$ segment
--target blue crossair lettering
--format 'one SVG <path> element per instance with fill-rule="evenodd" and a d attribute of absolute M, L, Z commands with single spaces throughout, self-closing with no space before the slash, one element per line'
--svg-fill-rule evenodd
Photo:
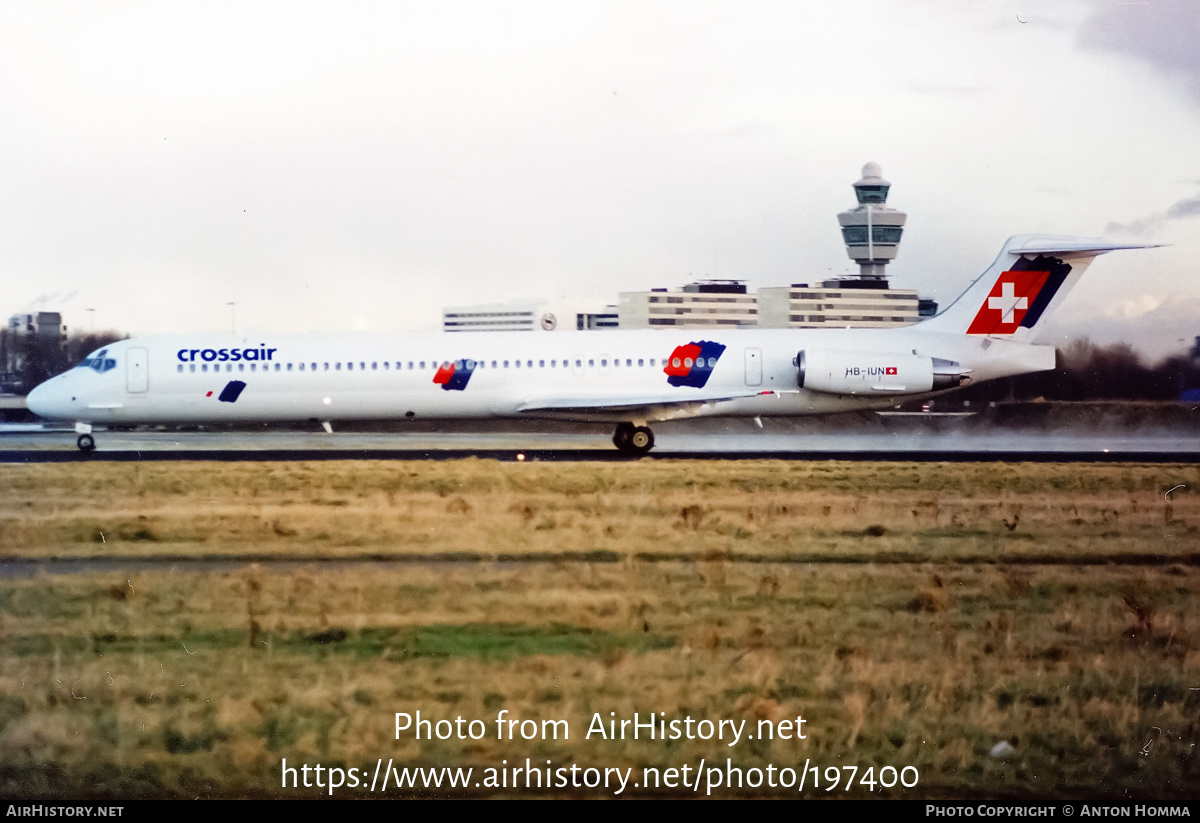
<path fill-rule="evenodd" d="M 221 361 L 271 361 L 278 348 L 266 348 L 264 343 L 258 347 L 237 348 L 229 349 L 225 348 L 217 349 L 208 348 L 204 349 L 180 349 L 177 353 L 177 357 L 180 362 L 195 362 L 199 360 L 206 362 Z"/>

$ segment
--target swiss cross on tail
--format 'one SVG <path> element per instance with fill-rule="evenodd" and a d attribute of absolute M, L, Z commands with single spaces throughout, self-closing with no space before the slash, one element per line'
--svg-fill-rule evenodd
<path fill-rule="evenodd" d="M 1012 269 L 1001 273 L 966 332 L 976 335 L 1007 335 L 1015 333 L 1021 327 L 1031 328 L 1038 320 L 1070 270 L 1070 266 L 1057 259 L 1040 256 L 1033 260 L 1021 259 L 1015 263 Z"/>

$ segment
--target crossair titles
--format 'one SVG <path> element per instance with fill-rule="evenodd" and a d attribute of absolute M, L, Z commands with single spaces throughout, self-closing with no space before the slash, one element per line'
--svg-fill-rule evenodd
<path fill-rule="evenodd" d="M 225 348 L 217 349 L 208 348 L 202 349 L 180 349 L 177 353 L 177 359 L 181 362 L 195 362 L 199 359 L 206 362 L 221 361 L 269 361 L 273 359 L 273 354 L 279 350 L 275 348 L 266 348 L 264 343 L 258 347 L 236 348 L 229 349 Z"/>

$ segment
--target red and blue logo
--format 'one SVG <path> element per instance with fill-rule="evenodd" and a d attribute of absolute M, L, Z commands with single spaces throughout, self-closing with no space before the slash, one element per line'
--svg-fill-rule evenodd
<path fill-rule="evenodd" d="M 464 359 L 452 362 L 445 362 L 441 364 L 433 378 L 433 383 L 440 385 L 443 390 L 450 391 L 461 391 L 465 389 L 476 366 L 476 361 Z"/>
<path fill-rule="evenodd" d="M 673 386 L 685 386 L 697 388 L 704 387 L 726 346 L 712 341 L 699 341 L 676 347 L 663 370 L 668 376 L 668 383 Z"/>

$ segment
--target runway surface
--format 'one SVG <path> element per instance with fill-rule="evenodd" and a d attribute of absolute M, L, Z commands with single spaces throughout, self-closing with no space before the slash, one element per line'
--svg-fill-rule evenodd
<path fill-rule="evenodd" d="M 206 432 L 97 432 L 95 452 L 80 453 L 71 430 L 14 430 L 0 425 L 0 463 L 114 461 L 220 460 L 224 461 L 351 460 L 454 460 L 472 457 L 508 461 L 624 461 L 641 458 L 617 452 L 607 434 L 544 432 L 315 433 L 290 431 Z M 741 426 L 726 432 L 698 432 L 676 429 L 656 430 L 657 443 L 649 459 L 920 461 L 1105 462 L 1200 462 L 1200 434 L 1159 432 L 1046 432 L 1011 430 L 982 432 L 940 431 L 806 432 L 757 430 Z"/>

